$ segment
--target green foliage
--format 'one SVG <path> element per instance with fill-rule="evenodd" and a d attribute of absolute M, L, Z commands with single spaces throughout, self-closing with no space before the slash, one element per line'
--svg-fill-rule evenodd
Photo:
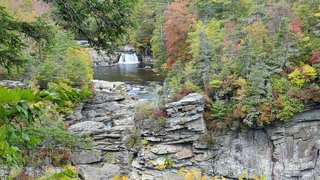
<path fill-rule="evenodd" d="M 138 0 L 138 1 L 134 7 L 135 7 L 133 14 L 131 18 L 134 22 L 134 27 L 130 28 L 128 33 L 130 44 L 134 45 L 137 50 L 142 54 L 147 55 L 151 53 L 151 40 L 155 26 L 154 22 L 155 20 L 154 18 L 155 8 L 152 2 L 147 1 L 143 0 Z"/>
<path fill-rule="evenodd" d="M 23 62 L 23 58 L 21 58 L 21 50 L 23 46 L 23 44 L 19 36 L 16 31 L 11 31 L 7 29 L 13 28 L 14 29 L 18 29 L 19 25 L 19 23 L 13 20 L 13 18 L 9 16 L 3 7 L 0 7 L 0 20 L 1 24 L 0 29 L 0 36 L 1 40 L 0 44 L 1 48 L 0 59 L 0 66 L 4 67 L 8 69 L 12 68 L 14 66 L 19 65 Z"/>
<path fill-rule="evenodd" d="M 291 2 L 281 1 L 273 2 L 245 0 L 236 1 L 226 0 L 214 0 L 208 1 L 192 0 L 189 7 L 198 15 L 196 22 L 188 31 L 188 41 L 193 60 L 187 63 L 178 63 L 169 71 L 166 81 L 167 92 L 171 91 L 173 99 L 178 100 L 190 92 L 190 88 L 185 88 L 185 82 L 189 81 L 205 90 L 207 105 L 206 119 L 210 119 L 210 125 L 217 129 L 222 123 L 224 127 L 232 127 L 241 122 L 249 126 L 261 126 L 271 123 L 276 120 L 287 121 L 303 109 L 305 103 L 313 103 L 318 101 L 319 88 L 318 84 L 319 72 L 319 45 L 320 41 L 319 34 L 319 2 L 311 1 L 300 2 L 295 1 Z M 178 49 L 184 47 L 175 48 L 177 55 L 182 51 Z"/>
<path fill-rule="evenodd" d="M 211 107 L 212 117 L 217 119 L 221 118 L 225 118 L 226 114 L 227 116 L 227 111 L 225 103 L 221 100 L 216 100 L 212 105 Z"/>
<path fill-rule="evenodd" d="M 153 109 L 150 103 L 144 103 L 138 106 L 137 107 L 135 117 L 135 121 L 139 121 L 147 119 L 152 116 L 152 109 Z"/>
<path fill-rule="evenodd" d="M 51 51 L 46 53 L 46 58 L 42 61 L 33 62 L 30 67 L 25 70 L 31 72 L 31 76 L 30 78 L 36 82 L 36 85 L 39 85 L 40 89 L 46 89 L 50 83 L 63 84 L 75 88 L 88 89 L 92 79 L 93 79 L 93 75 L 92 62 L 90 58 L 89 53 L 87 49 L 82 49 L 74 42 L 74 38 L 72 34 L 59 31 L 56 35 L 55 39 L 54 44 Z"/>
<path fill-rule="evenodd" d="M 164 73 L 166 70 L 165 64 L 166 62 L 167 56 L 165 44 L 165 34 L 163 30 L 163 26 L 165 19 L 165 17 L 163 16 L 157 16 L 155 27 L 155 30 L 153 31 L 153 35 L 150 41 L 152 46 L 152 51 L 153 55 L 156 59 L 155 66 L 158 71 L 162 73 Z"/>
<path fill-rule="evenodd" d="M 134 130 L 130 135 L 126 141 L 126 146 L 128 149 L 132 149 L 139 146 L 140 144 L 140 134 L 139 136 L 138 131 Z"/>
<path fill-rule="evenodd" d="M 115 42 L 126 32 L 127 28 L 131 25 L 131 21 L 130 17 L 133 11 L 133 7 L 136 2 L 135 0 L 124 0 L 110 1 L 107 3 L 103 1 L 97 0 L 75 0 L 71 1 L 57 0 L 53 0 L 52 2 L 56 10 L 53 13 L 55 17 L 59 21 L 61 25 L 68 29 L 73 31 L 74 33 L 78 33 L 78 36 L 82 37 L 88 40 L 93 45 L 98 48 L 103 48 L 111 52 L 111 51 L 115 46 Z"/>
<path fill-rule="evenodd" d="M 26 59 L 23 55 L 23 49 L 25 45 L 24 39 L 22 35 L 32 39 L 39 44 L 39 48 L 42 47 L 49 46 L 50 43 L 53 37 L 52 27 L 44 22 L 40 20 L 35 21 L 30 23 L 17 21 L 13 17 L 9 16 L 5 9 L 0 6 L 0 19 L 1 23 L 0 30 L 0 36 L 1 40 L 0 44 L 1 48 L 0 55 L 0 66 L 1 66 L 10 71 L 15 67 L 21 67 L 25 63 Z"/>
<path fill-rule="evenodd" d="M 306 83 L 304 82 L 309 82 L 313 80 L 317 77 L 317 73 L 315 69 L 309 65 L 304 65 L 301 69 L 301 71 L 297 69 L 295 69 L 292 73 L 288 75 L 288 78 L 291 79 L 292 82 L 301 87 L 302 86 Z"/>
<path fill-rule="evenodd" d="M 48 174 L 42 177 L 35 179 L 38 180 L 79 180 L 79 178 L 78 178 L 76 173 L 70 169 L 66 169 L 59 172 L 56 172 L 52 174 Z"/>
<path fill-rule="evenodd" d="M 173 159 L 170 158 L 166 158 L 164 162 L 167 168 L 172 168 L 173 167 L 174 163 Z"/>
<path fill-rule="evenodd" d="M 44 103 L 49 102 L 56 107 L 64 107 L 66 102 L 70 101 L 74 103 L 78 102 L 83 98 L 75 90 L 67 91 L 61 87 L 57 88 L 51 88 L 47 91 L 34 92 L 31 90 L 22 90 L 17 88 L 13 89 L 8 89 L 5 87 L 0 87 L 0 126 L 1 130 L 0 163 L 10 166 L 20 165 L 26 162 L 22 155 L 23 149 L 26 150 L 34 149 L 39 146 L 44 144 L 46 140 L 50 140 L 50 145 L 52 143 L 56 143 L 60 146 L 70 146 L 74 145 L 71 142 L 75 140 L 67 133 L 63 133 L 62 125 L 57 126 L 55 123 L 51 125 L 55 127 L 45 129 L 46 126 L 41 125 L 40 127 L 35 124 L 45 116 L 44 109 L 48 109 L 49 105 Z M 59 133 L 57 134 L 49 134 L 51 133 Z"/>
<path fill-rule="evenodd" d="M 275 116 L 279 119 L 283 121 L 287 121 L 295 114 L 303 110 L 304 106 L 302 102 L 295 98 L 290 97 L 283 95 L 281 95 L 278 100 L 281 102 L 281 108 L 276 110 L 277 115 Z"/>

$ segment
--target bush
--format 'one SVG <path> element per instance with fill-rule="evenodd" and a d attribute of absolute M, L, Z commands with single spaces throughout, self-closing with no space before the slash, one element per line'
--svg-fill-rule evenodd
<path fill-rule="evenodd" d="M 31 90 L 21 90 L 17 88 L 10 90 L 4 87 L 0 87 L 0 141 L 0 163 L 10 167 L 23 165 L 29 161 L 29 152 L 38 152 L 50 150 L 51 151 L 58 150 L 62 148 L 67 151 L 81 144 L 78 138 L 75 137 L 65 130 L 64 124 L 59 113 L 59 107 L 64 107 L 67 100 L 73 103 L 79 102 L 81 99 L 80 95 L 74 90 L 69 91 L 62 88 L 53 88 L 47 91 L 43 91 L 35 92 Z"/>
<path fill-rule="evenodd" d="M 151 105 L 148 101 L 147 103 L 139 104 L 141 105 L 137 106 L 135 116 L 135 121 L 139 121 L 147 119 L 152 116 L 153 110 Z"/>

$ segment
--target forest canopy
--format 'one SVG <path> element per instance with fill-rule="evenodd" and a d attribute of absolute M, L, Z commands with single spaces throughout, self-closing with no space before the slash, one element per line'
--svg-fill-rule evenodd
<path fill-rule="evenodd" d="M 262 126 L 278 120 L 287 121 L 295 114 L 301 111 L 308 106 L 319 103 L 320 89 L 319 85 L 320 59 L 320 2 L 296 0 L 292 1 L 282 0 L 278 1 L 268 0 L 176 0 L 172 1 L 164 0 L 159 1 L 145 0 L 139 0 L 134 16 L 136 21 L 141 22 L 131 31 L 128 40 L 142 50 L 150 48 L 156 60 L 155 65 L 159 72 L 167 73 L 166 86 L 171 92 L 171 98 L 175 99 L 195 90 L 200 91 L 207 97 L 207 107 L 206 118 L 212 128 L 238 127 L 240 123 L 250 126 Z M 141 39 L 140 33 L 145 35 Z"/>

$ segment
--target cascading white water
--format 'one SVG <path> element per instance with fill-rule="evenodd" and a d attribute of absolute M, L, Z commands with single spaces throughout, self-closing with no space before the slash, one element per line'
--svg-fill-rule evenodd
<path fill-rule="evenodd" d="M 139 62 L 137 55 L 134 53 L 122 53 L 121 55 L 118 63 L 121 64 L 138 64 Z"/>

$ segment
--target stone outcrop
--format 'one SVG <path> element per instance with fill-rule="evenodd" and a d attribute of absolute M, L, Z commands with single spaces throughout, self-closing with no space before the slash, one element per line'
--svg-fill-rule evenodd
<path fill-rule="evenodd" d="M 151 55 L 147 55 L 139 54 L 133 46 L 129 45 L 126 45 L 122 47 L 119 47 L 117 51 L 112 54 L 107 53 L 107 52 L 102 50 L 99 52 L 92 48 L 89 49 L 89 53 L 93 62 L 93 66 L 96 67 L 107 67 L 116 65 L 120 59 L 121 53 L 137 53 L 137 54 L 139 61 L 145 64 L 152 64 L 155 62 L 155 58 Z"/>
<path fill-rule="evenodd" d="M 223 176 L 227 179 L 236 179 L 241 176 L 252 178 L 263 175 L 269 180 L 289 180 L 296 179 L 307 180 L 320 179 L 320 130 L 320 109 L 314 109 L 300 113 L 287 123 L 278 123 L 269 127 L 244 131 L 230 131 L 225 133 L 213 134 L 207 132 L 203 116 L 204 106 L 204 98 L 199 94 L 190 94 L 179 101 L 166 104 L 165 109 L 167 116 L 165 123 L 160 128 L 148 120 L 134 121 L 135 107 L 141 102 L 130 99 L 124 94 L 115 90 L 111 84 L 98 90 L 94 97 L 82 106 L 81 110 L 76 123 L 68 129 L 77 134 L 90 134 L 93 138 L 94 142 L 92 151 L 75 152 L 72 162 L 78 167 L 82 178 L 87 179 L 109 179 L 116 174 L 128 175 L 132 179 L 136 180 L 141 179 L 148 180 L 159 179 L 183 179 L 182 175 L 177 173 L 179 169 L 183 167 L 187 170 L 193 168 L 205 177 Z M 135 144 L 134 148 L 127 146 L 128 142 Z"/>
<path fill-rule="evenodd" d="M 72 160 L 73 164 L 80 169 L 81 175 L 84 179 L 109 179 L 110 175 L 121 174 L 128 174 L 129 160 L 129 152 L 127 151 L 123 140 L 127 133 L 127 130 L 133 129 L 134 125 L 133 121 L 135 112 L 134 106 L 141 101 L 135 101 L 127 97 L 125 93 L 120 90 L 122 83 L 115 82 L 93 81 L 93 88 L 95 88 L 95 93 L 93 97 L 85 103 L 76 107 L 75 114 L 78 114 L 67 117 L 67 120 L 73 122 L 69 129 L 69 130 L 78 135 L 90 135 L 93 140 L 93 150 L 91 151 L 83 150 L 83 152 L 76 152 Z M 113 171 L 108 173 L 108 170 Z"/>
<path fill-rule="evenodd" d="M 89 52 L 91 57 L 93 61 L 93 66 L 96 67 L 105 67 L 112 66 L 117 63 L 120 55 L 119 53 L 109 54 L 108 53 L 103 51 L 97 52 L 96 50 L 92 49 L 90 49 Z"/>
<path fill-rule="evenodd" d="M 27 87 L 25 84 L 19 81 L 6 80 L 2 80 L 1 82 L 0 80 L 0 86 L 4 86 L 9 88 L 12 89 L 17 87 L 18 88 L 22 89 L 26 89 Z"/>
<path fill-rule="evenodd" d="M 143 177 L 148 173 L 159 177 L 162 172 L 157 171 L 158 167 L 172 161 L 172 168 L 177 169 L 190 166 L 197 167 L 202 160 L 200 157 L 206 153 L 206 150 L 202 150 L 202 147 L 198 146 L 196 142 L 206 133 L 206 128 L 202 113 L 204 110 L 204 98 L 199 94 L 190 94 L 178 102 L 169 103 L 164 107 L 168 116 L 164 127 L 160 131 L 156 132 L 151 128 L 138 126 L 141 132 L 141 136 L 147 140 L 150 148 L 141 148 L 136 157 L 132 163 L 132 176 L 136 179 L 144 179 Z"/>

